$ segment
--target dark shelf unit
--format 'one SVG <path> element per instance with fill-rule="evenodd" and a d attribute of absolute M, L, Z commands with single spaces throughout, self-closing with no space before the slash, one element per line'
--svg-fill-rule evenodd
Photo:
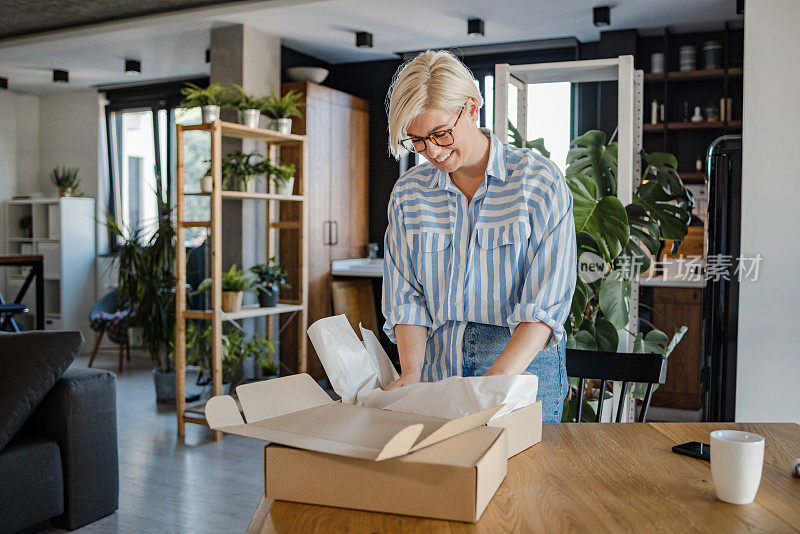
<path fill-rule="evenodd" d="M 695 161 L 699 155 L 705 164 L 705 152 L 713 140 L 722 135 L 741 132 L 742 127 L 743 65 L 743 30 L 731 28 L 728 22 L 721 31 L 683 34 L 674 34 L 666 27 L 662 36 L 639 38 L 639 68 L 645 69 L 643 143 L 645 152 L 668 152 L 676 155 L 680 176 L 688 183 L 702 181 L 704 174 L 695 172 Z M 722 69 L 678 71 L 679 46 L 690 44 L 696 46 L 698 67 L 703 67 L 702 43 L 711 40 L 719 40 L 723 46 Z M 730 116 L 724 121 L 703 121 L 695 123 L 683 120 L 683 102 L 689 102 L 689 115 L 693 114 L 694 107 L 699 105 L 705 114 L 705 106 L 713 105 L 720 109 L 720 98 L 731 99 Z M 651 103 L 654 99 L 665 106 L 665 120 L 654 125 L 650 123 Z M 650 73 L 650 55 L 655 52 L 665 53 L 665 72 Z M 680 169 L 691 169 L 691 172 L 680 173 Z"/>

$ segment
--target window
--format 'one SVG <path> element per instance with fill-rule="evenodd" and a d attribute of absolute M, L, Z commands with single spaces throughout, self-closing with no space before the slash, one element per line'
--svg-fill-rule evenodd
<path fill-rule="evenodd" d="M 149 237 L 157 218 L 157 205 L 155 192 L 158 188 L 157 182 L 161 165 L 156 166 L 153 110 L 137 109 L 111 112 L 109 119 L 111 126 L 111 137 L 113 141 L 111 154 L 112 180 L 112 193 L 114 200 L 116 221 L 120 226 L 127 229 L 142 228 L 144 238 Z"/>
<path fill-rule="evenodd" d="M 107 210 L 121 227 L 128 230 L 141 229 L 143 239 L 147 239 L 153 231 L 158 214 L 158 195 L 172 207 L 175 203 L 172 187 L 175 175 L 174 162 L 175 124 L 198 124 L 200 120 L 200 109 L 185 110 L 177 107 L 181 99 L 180 90 L 185 82 L 176 82 L 110 90 L 105 93 L 109 103 L 106 110 L 110 180 L 110 191 Z M 205 174 L 210 156 L 209 134 L 205 132 L 188 132 L 185 137 L 186 159 L 186 192 L 199 192 L 199 180 Z M 196 196 L 185 199 L 187 220 L 208 220 L 210 205 L 207 197 Z M 187 241 L 194 239 L 204 229 L 191 229 L 187 234 Z M 208 79 L 190 80 L 200 85 L 207 85 Z"/>
<path fill-rule="evenodd" d="M 566 168 L 566 158 L 569 147 L 571 126 L 571 82 L 554 82 L 528 85 L 527 120 L 527 139 L 544 138 L 545 147 L 550 153 L 550 159 L 564 172 Z"/>

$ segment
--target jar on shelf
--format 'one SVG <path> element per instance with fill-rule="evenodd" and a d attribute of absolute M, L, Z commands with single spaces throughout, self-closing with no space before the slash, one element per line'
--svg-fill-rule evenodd
<path fill-rule="evenodd" d="M 703 52 L 704 64 L 705 69 L 722 69 L 722 54 L 723 48 L 720 41 L 713 40 L 715 41 L 708 41 L 704 43 L 702 48 Z"/>
<path fill-rule="evenodd" d="M 652 53 L 651 56 L 651 73 L 663 73 L 665 64 L 664 59 L 664 53 Z"/>
<path fill-rule="evenodd" d="M 694 45 L 684 45 L 679 48 L 679 71 L 691 71 L 696 69 L 696 50 Z"/>

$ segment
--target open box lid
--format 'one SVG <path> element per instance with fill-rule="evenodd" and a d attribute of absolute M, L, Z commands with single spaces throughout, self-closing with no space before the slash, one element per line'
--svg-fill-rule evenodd
<path fill-rule="evenodd" d="M 210 427 L 215 430 L 303 449 L 377 461 L 401 456 L 486 424 L 502 405 L 453 420 L 335 402 L 328 395 L 308 374 L 299 374 L 238 386 L 236 390 L 244 415 L 244 421 L 234 398 L 228 395 L 212 397 L 206 404 L 205 415 Z"/>

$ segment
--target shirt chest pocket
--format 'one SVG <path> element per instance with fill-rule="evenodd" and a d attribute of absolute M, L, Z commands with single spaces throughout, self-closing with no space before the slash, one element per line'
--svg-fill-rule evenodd
<path fill-rule="evenodd" d="M 517 299 L 524 273 L 525 256 L 531 232 L 530 224 L 525 218 L 499 224 L 480 224 L 476 226 L 477 275 L 474 287 L 481 300 L 508 305 L 512 305 Z"/>
<path fill-rule="evenodd" d="M 413 251 L 413 259 L 416 277 L 424 291 L 426 299 L 430 301 L 438 301 L 444 298 L 446 284 L 451 272 L 453 252 L 452 240 L 453 236 L 451 231 L 443 230 L 424 230 L 410 235 L 411 247 Z"/>

